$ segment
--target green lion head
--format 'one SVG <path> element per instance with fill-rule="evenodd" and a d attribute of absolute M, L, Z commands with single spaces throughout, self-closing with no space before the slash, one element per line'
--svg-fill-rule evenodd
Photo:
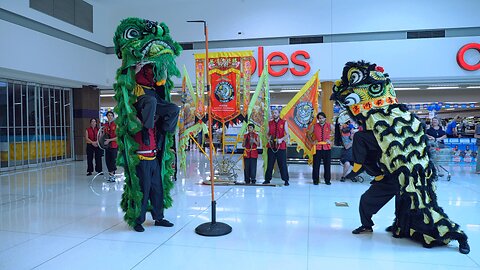
<path fill-rule="evenodd" d="M 122 65 L 120 69 L 122 72 L 127 68 L 134 67 L 138 64 L 152 64 L 155 66 L 156 80 L 160 81 L 168 79 L 169 75 L 179 76 L 180 73 L 175 63 L 174 58 L 180 55 L 181 49 L 180 44 L 173 40 L 170 35 L 168 27 L 165 24 L 138 18 L 127 18 L 122 20 L 115 33 L 114 38 L 115 51 L 118 58 L 122 60 Z"/>
<path fill-rule="evenodd" d="M 331 98 L 341 107 L 346 109 L 350 114 L 356 118 L 360 117 L 360 115 L 367 116 L 368 111 L 377 108 L 382 108 L 391 104 L 397 103 L 395 91 L 387 73 L 385 73 L 382 67 L 362 61 L 356 62 L 347 62 L 344 68 L 341 80 L 336 81 L 333 90 Z"/>

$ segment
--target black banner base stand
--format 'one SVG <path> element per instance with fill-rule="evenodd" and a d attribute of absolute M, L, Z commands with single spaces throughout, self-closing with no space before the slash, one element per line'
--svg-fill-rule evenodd
<path fill-rule="evenodd" d="M 205 236 L 221 236 L 226 235 L 232 232 L 232 227 L 227 224 L 220 222 L 216 222 L 216 201 L 212 201 L 212 221 L 210 222 L 204 223 L 195 228 L 195 232 L 200 235 Z"/>

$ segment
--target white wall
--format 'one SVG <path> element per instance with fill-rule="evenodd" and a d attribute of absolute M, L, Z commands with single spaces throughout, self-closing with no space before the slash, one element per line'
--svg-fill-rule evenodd
<path fill-rule="evenodd" d="M 4 69 L 11 72 L 8 77 L 18 79 L 36 82 L 38 80 L 32 80 L 29 74 L 35 77 L 44 76 L 51 79 L 51 84 L 68 87 L 80 87 L 82 84 L 105 85 L 111 84 L 106 80 L 111 78 L 111 72 L 107 67 L 107 60 L 108 56 L 102 53 L 61 40 L 11 23 L 0 20 L 0 35 L 3 39 L 0 43 L 0 77 L 4 76 Z M 61 84 L 56 83 L 56 77 L 62 80 Z M 14 73 L 18 70 L 18 74 Z"/>
<path fill-rule="evenodd" d="M 31 19 L 77 36 L 105 46 L 112 46 L 114 29 L 112 30 L 109 26 L 107 13 L 111 12 L 107 7 L 100 5 L 96 5 L 93 0 L 83 0 L 94 6 L 93 7 L 93 33 L 43 13 L 29 7 L 29 0 L 0 0 L 0 7 L 11 12 Z"/>
<path fill-rule="evenodd" d="M 131 1 L 123 0 L 101 0 L 96 6 L 109 6 L 110 23 L 107 27 L 114 29 L 121 19 L 132 16 L 165 22 L 171 28 L 174 38 L 180 41 L 200 41 L 204 39 L 202 26 L 185 22 L 189 20 L 207 20 L 209 27 L 209 39 L 214 40 L 228 40 L 273 37 L 351 33 L 357 33 L 387 31 L 403 31 L 407 30 L 470 27 L 480 27 L 480 19 L 478 12 L 480 5 L 480 0 L 404 0 L 400 1 L 390 0 L 381 1 L 375 0 L 311 0 L 303 1 L 281 0 L 244 0 L 226 1 L 222 0 L 186 1 L 166 1 L 144 0 Z"/>

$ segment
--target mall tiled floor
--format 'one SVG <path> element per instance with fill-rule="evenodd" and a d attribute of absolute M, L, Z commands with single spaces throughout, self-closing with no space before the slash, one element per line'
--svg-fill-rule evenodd
<path fill-rule="evenodd" d="M 281 179 L 272 180 L 278 187 L 250 186 L 216 186 L 217 220 L 232 225 L 232 233 L 219 237 L 205 237 L 196 234 L 194 230 L 200 224 L 210 221 L 211 211 L 210 186 L 200 184 L 208 170 L 206 159 L 196 151 L 187 152 L 187 172 L 179 174 L 174 193 L 174 206 L 166 211 L 166 218 L 176 224 L 173 228 L 154 227 L 150 219 L 145 225 L 145 233 L 136 233 L 125 224 L 119 204 L 122 192 L 122 182 L 108 184 L 100 177 L 85 176 L 86 167 L 85 162 L 62 163 L 58 165 L 0 174 L 0 269 L 198 269 L 429 269 L 480 269 L 480 176 L 473 174 L 473 166 L 448 165 L 452 178 L 450 182 L 444 178 L 437 182 L 439 202 L 451 219 L 460 224 L 470 238 L 471 254 L 463 255 L 458 252 L 458 244 L 453 242 L 447 246 L 427 249 L 409 239 L 394 239 L 384 230 L 393 220 L 393 201 L 387 204 L 374 218 L 376 224 L 372 235 L 354 235 L 350 232 L 359 225 L 358 204 L 360 196 L 368 187 L 369 183 L 339 182 L 340 166 L 333 166 L 334 178 L 330 187 L 324 184 L 313 186 L 311 180 L 311 168 L 306 165 L 289 165 L 291 185 L 283 188 Z M 337 207 L 334 202 L 348 202 L 348 207 Z M 263 181 L 261 174 L 261 161 L 259 161 L 258 181 Z"/>

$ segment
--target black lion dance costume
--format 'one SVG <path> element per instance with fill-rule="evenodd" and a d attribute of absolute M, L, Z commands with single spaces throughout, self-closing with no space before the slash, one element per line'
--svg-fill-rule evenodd
<path fill-rule="evenodd" d="M 125 168 L 125 183 L 121 206 L 125 213 L 124 220 L 137 231 L 136 226 L 143 231 L 140 225 L 145 219 L 145 212 L 150 211 L 158 226 L 163 226 L 163 209 L 172 206 L 172 198 L 169 193 L 173 186 L 172 182 L 174 155 L 170 150 L 174 142 L 174 133 L 177 123 L 179 110 L 177 106 L 171 102 L 170 92 L 174 86 L 171 76 L 179 77 L 180 73 L 176 66 L 175 59 L 181 52 L 181 46 L 171 38 L 168 28 L 165 24 L 138 18 L 129 18 L 122 20 L 115 33 L 114 39 L 115 51 L 122 64 L 118 70 L 114 87 L 117 104 L 115 111 L 118 115 L 116 121 L 119 150 L 117 164 Z"/>
<path fill-rule="evenodd" d="M 346 109 L 350 116 L 368 132 L 373 133 L 370 144 L 378 144 L 380 154 L 377 161 L 380 172 L 388 178 L 392 177 L 398 181 L 399 190 L 396 208 L 396 218 L 391 229 L 394 237 L 408 237 L 420 242 L 426 247 L 445 245 L 452 240 L 456 240 L 460 243 L 459 252 L 466 254 L 470 251 L 466 235 L 455 222 L 451 221 L 437 202 L 436 188 L 433 180 L 436 174 L 433 163 L 429 159 L 427 144 L 427 138 L 424 131 L 424 126 L 416 116 L 410 112 L 404 104 L 399 104 L 392 83 L 382 67 L 366 62 L 349 62 L 345 65 L 341 79 L 335 83 L 331 99 L 335 101 L 338 105 Z M 361 164 L 354 164 L 354 171 L 361 171 Z M 381 181 L 382 177 L 377 175 L 376 180 Z"/>

